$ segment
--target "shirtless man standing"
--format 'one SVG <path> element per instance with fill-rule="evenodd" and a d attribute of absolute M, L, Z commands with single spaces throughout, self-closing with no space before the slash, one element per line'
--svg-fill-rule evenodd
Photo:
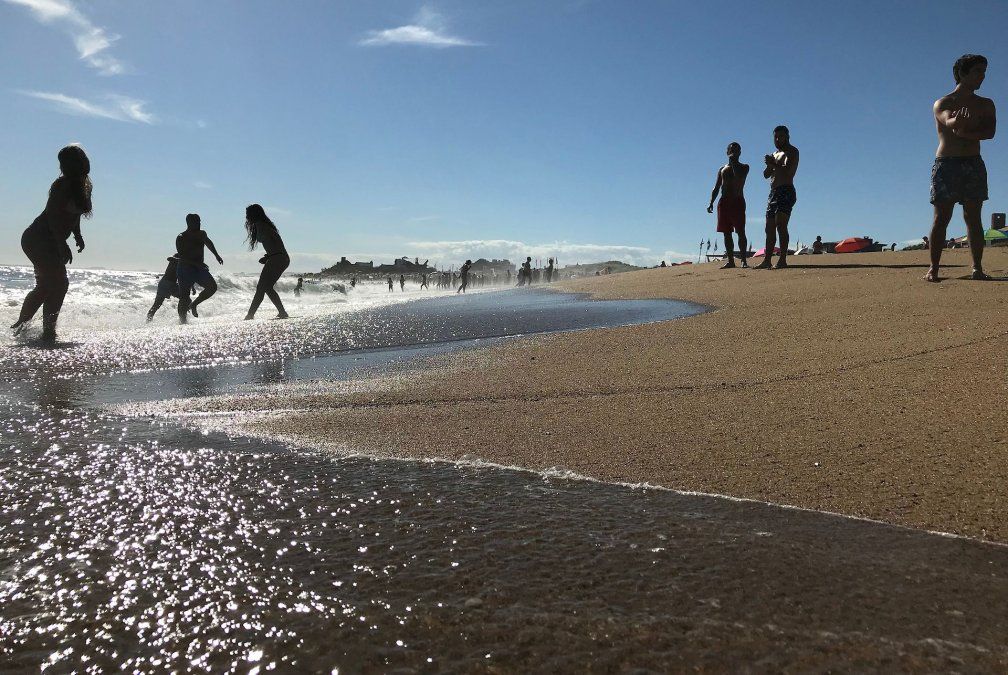
<path fill-rule="evenodd" d="M 745 200 L 743 195 L 745 182 L 750 166 L 739 162 L 741 147 L 739 143 L 733 142 L 727 146 L 728 163 L 719 169 L 707 211 L 712 214 L 715 200 L 720 190 L 722 196 L 717 205 L 717 231 L 723 233 L 728 261 L 721 268 L 735 268 L 733 240 L 732 235 L 733 231 L 738 232 L 739 246 L 742 258 L 741 267 L 747 268 L 746 256 L 747 242 L 745 232 Z"/>
<path fill-rule="evenodd" d="M 980 141 L 994 138 L 996 128 L 996 113 L 993 101 L 975 94 L 985 78 L 987 59 L 980 55 L 968 54 L 959 58 L 952 68 L 957 87 L 951 93 L 936 101 L 933 108 L 939 142 L 931 180 L 931 202 L 934 207 L 934 217 L 930 237 L 930 242 L 944 242 L 955 204 L 961 202 L 973 264 L 971 278 L 975 280 L 990 280 L 982 269 L 984 240 L 981 216 L 982 202 L 988 199 L 987 175 L 986 168 L 980 153 Z M 927 281 L 937 282 L 939 278 L 939 266 L 943 247 L 940 243 L 929 246 L 931 265 L 925 277 Z"/>
<path fill-rule="evenodd" d="M 776 151 L 771 155 L 765 155 L 766 167 L 762 176 L 771 179 L 771 188 L 766 211 L 766 244 L 764 260 L 756 269 L 770 269 L 773 250 L 779 239 L 780 250 L 778 261 L 775 267 L 779 269 L 787 267 L 786 257 L 789 240 L 787 227 L 791 213 L 797 198 L 793 182 L 799 160 L 799 150 L 790 143 L 788 127 L 781 125 L 774 129 L 773 138 Z"/>

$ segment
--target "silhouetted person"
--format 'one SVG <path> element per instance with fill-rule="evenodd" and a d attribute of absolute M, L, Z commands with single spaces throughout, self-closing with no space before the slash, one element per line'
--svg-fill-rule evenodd
<path fill-rule="evenodd" d="M 799 162 L 799 150 L 790 143 L 789 131 L 785 125 L 775 127 L 773 135 L 776 151 L 771 155 L 765 155 L 766 167 L 763 174 L 765 178 L 771 178 L 771 186 L 766 213 L 766 244 L 764 261 L 755 267 L 759 269 L 769 269 L 774 248 L 779 240 L 780 250 L 776 268 L 787 268 L 787 248 L 789 243 L 788 224 L 792 211 L 797 199 L 793 181 Z"/>
<path fill-rule="evenodd" d="M 425 272 L 421 277 L 421 281 L 420 286 L 421 289 L 425 288 L 429 288 L 428 285 L 428 276 Z"/>
<path fill-rule="evenodd" d="M 519 274 L 518 287 L 527 284 L 531 285 L 531 257 L 529 256 L 524 263 L 522 263 Z"/>
<path fill-rule="evenodd" d="M 173 296 L 180 297 L 179 288 L 177 278 L 177 269 L 178 259 L 175 255 L 167 258 L 168 264 L 163 275 L 159 281 L 155 299 L 147 314 L 147 322 L 151 322 L 155 314 L 160 308 L 164 301 Z"/>
<path fill-rule="evenodd" d="M 389 292 L 393 292 L 394 288 L 392 276 L 388 276 L 388 288 Z"/>
<path fill-rule="evenodd" d="M 43 341 L 53 344 L 56 340 L 56 323 L 69 285 L 66 266 L 72 262 L 72 253 L 66 241 L 72 233 L 79 254 L 86 247 L 80 229 L 80 217 L 90 217 L 92 212 L 90 170 L 89 158 L 80 146 L 70 145 L 61 149 L 57 156 L 61 174 L 51 185 L 45 209 L 22 234 L 21 247 L 33 265 L 36 286 L 25 297 L 18 319 L 12 326 L 15 334 L 20 333 L 41 307 L 43 311 Z"/>
<path fill-rule="evenodd" d="M 971 278 L 975 280 L 990 280 L 982 269 L 984 238 L 981 214 L 983 201 L 988 199 L 987 171 L 980 153 L 980 141 L 994 138 L 996 127 L 996 110 L 992 100 L 978 96 L 975 92 L 984 82 L 988 61 L 981 55 L 968 54 L 959 58 L 952 67 L 956 86 L 952 92 L 936 101 L 933 108 L 939 142 L 931 180 L 931 202 L 934 207 L 934 218 L 930 236 L 930 242 L 943 242 L 956 203 L 962 204 L 973 265 Z M 934 282 L 939 281 L 939 269 L 942 245 L 930 245 L 930 267 L 924 279 Z"/>
<path fill-rule="evenodd" d="M 746 205 L 744 197 L 744 187 L 749 169 L 748 165 L 739 162 L 741 147 L 739 143 L 733 142 L 727 146 L 728 163 L 718 170 L 715 183 L 707 209 L 708 213 L 713 213 L 714 201 L 720 190 L 721 196 L 717 205 L 717 231 L 723 233 L 727 260 L 722 269 L 735 267 L 732 233 L 737 231 L 742 261 L 740 266 L 747 267 L 745 250 L 747 243 L 745 232 Z"/>
<path fill-rule="evenodd" d="M 204 261 L 204 247 L 209 248 L 220 265 L 224 263 L 205 231 L 200 229 L 201 221 L 198 214 L 187 214 L 186 219 L 187 229 L 176 237 L 176 246 L 178 262 L 177 271 L 180 299 L 178 310 L 181 323 L 186 323 L 188 311 L 198 318 L 197 305 L 215 294 L 217 285 Z M 194 285 L 198 285 L 203 289 L 196 299 L 190 303 L 191 292 Z"/>
<path fill-rule="evenodd" d="M 245 227 L 250 250 L 254 250 L 258 243 L 262 244 L 265 254 L 259 261 L 263 266 L 253 299 L 245 319 L 252 320 L 265 296 L 270 298 L 278 312 L 277 319 L 287 319 L 288 315 L 278 293 L 275 289 L 275 285 L 290 264 L 290 258 L 277 228 L 259 204 L 252 204 L 246 208 L 246 216 Z"/>
<path fill-rule="evenodd" d="M 548 260 L 548 264 L 545 270 L 545 279 L 546 283 L 551 283 L 553 279 L 554 269 L 554 260 L 551 256 Z"/>
<path fill-rule="evenodd" d="M 460 269 L 460 276 L 461 284 L 457 290 L 457 294 L 460 293 L 465 292 L 469 282 L 470 270 L 472 266 L 472 261 L 467 259 Z"/>
<path fill-rule="evenodd" d="M 818 235 L 816 239 L 812 246 L 812 254 L 824 254 L 824 247 L 821 235 Z"/>
<path fill-rule="evenodd" d="M 404 291 L 405 282 L 405 278 L 404 274 L 401 274 L 399 280 L 400 287 L 401 291 Z"/>
<path fill-rule="evenodd" d="M 923 246 L 925 250 L 929 249 L 930 247 L 929 237 L 924 235 L 923 240 Z"/>
<path fill-rule="evenodd" d="M 303 278 L 299 276 L 294 291 L 295 296 L 299 297 L 303 290 L 304 281 Z"/>
<path fill-rule="evenodd" d="M 357 282 L 357 278 L 356 277 L 352 277 L 350 281 L 351 288 L 353 288 L 355 287 Z"/>

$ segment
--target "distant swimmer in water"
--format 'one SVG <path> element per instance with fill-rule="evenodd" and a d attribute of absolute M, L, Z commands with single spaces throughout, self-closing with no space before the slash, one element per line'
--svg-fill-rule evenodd
<path fill-rule="evenodd" d="M 221 266 L 223 261 L 205 231 L 201 229 L 201 220 L 198 214 L 191 213 L 186 216 L 187 229 L 176 237 L 176 244 L 178 263 L 177 272 L 180 300 L 178 311 L 181 323 L 187 323 L 187 313 L 191 311 L 193 317 L 198 317 L 197 305 L 212 296 L 217 291 L 217 285 L 207 266 L 204 262 L 204 247 L 209 248 Z M 190 303 L 191 292 L 194 285 L 198 285 L 204 290 Z"/>
<path fill-rule="evenodd" d="M 80 229 L 80 217 L 90 217 L 92 213 L 92 184 L 89 177 L 90 161 L 81 146 L 71 145 L 59 150 L 58 157 L 61 175 L 51 186 L 44 210 L 23 233 L 20 245 L 34 267 L 35 286 L 25 297 L 17 322 L 11 325 L 16 334 L 20 333 L 41 307 L 43 311 L 43 341 L 53 344 L 56 340 L 56 324 L 69 284 L 66 266 L 72 262 L 72 253 L 66 241 L 72 233 L 79 254 L 86 247 Z"/>
<path fill-rule="evenodd" d="M 766 167 L 763 176 L 771 179 L 771 186 L 766 213 L 766 239 L 764 260 L 755 268 L 760 269 L 770 269 L 775 245 L 779 243 L 780 252 L 775 268 L 779 269 L 787 267 L 786 255 L 789 242 L 788 223 L 797 199 L 794 183 L 794 178 L 799 162 L 799 150 L 790 143 L 789 131 L 786 126 L 780 125 L 773 130 L 773 141 L 777 152 L 765 156 Z"/>
<path fill-rule="evenodd" d="M 722 269 L 735 268 L 734 249 L 732 233 L 737 231 L 742 267 L 747 267 L 746 256 L 745 214 L 746 206 L 744 195 L 744 187 L 749 168 L 747 164 L 740 163 L 741 145 L 734 141 L 727 146 L 728 163 L 721 167 L 718 171 L 707 212 L 712 214 L 714 207 L 714 199 L 721 193 L 717 206 L 717 231 L 723 233 L 727 260 Z"/>
<path fill-rule="evenodd" d="M 388 276 L 388 288 L 389 292 L 393 292 L 394 290 L 394 286 L 392 276 Z"/>
<path fill-rule="evenodd" d="M 402 291 L 404 291 L 405 281 L 405 277 L 402 273 L 400 276 L 399 282 L 401 290 Z"/>
<path fill-rule="evenodd" d="M 420 288 L 428 288 L 428 276 L 426 273 L 422 274 L 421 279 Z"/>
<path fill-rule="evenodd" d="M 984 55 L 966 54 L 959 58 L 952 67 L 956 88 L 935 102 L 933 108 L 939 142 L 931 175 L 931 202 L 934 211 L 930 239 L 930 266 L 924 280 L 939 282 L 939 268 L 946 231 L 956 204 L 961 204 L 972 261 L 971 279 L 983 281 L 992 279 L 982 270 L 982 259 L 985 245 L 982 221 L 982 205 L 988 198 L 988 179 L 986 167 L 981 155 L 981 141 L 993 139 L 996 131 L 996 115 L 995 104 L 991 99 L 977 95 L 976 91 L 984 81 L 988 64 Z"/>
<path fill-rule="evenodd" d="M 179 297 L 181 300 L 177 278 L 177 268 L 178 260 L 177 256 L 172 256 L 167 258 L 168 264 L 163 275 L 158 284 L 156 297 L 153 304 L 147 314 L 147 322 L 151 322 L 155 314 L 160 308 L 164 301 L 171 297 Z"/>
<path fill-rule="evenodd" d="M 278 311 L 277 319 L 287 319 L 288 315 L 274 286 L 291 263 L 278 229 L 258 203 L 247 206 L 245 227 L 250 250 L 254 250 L 257 244 L 262 243 L 266 255 L 258 260 L 263 266 L 253 299 L 245 320 L 253 319 L 264 297 L 268 296 Z"/>
<path fill-rule="evenodd" d="M 303 291 L 304 281 L 303 277 L 299 276 L 294 291 L 295 296 L 299 297 Z"/>
<path fill-rule="evenodd" d="M 357 279 L 356 277 L 352 277 L 350 281 L 350 285 L 352 289 L 353 288 L 355 287 L 357 283 Z"/>
<path fill-rule="evenodd" d="M 467 259 L 460 269 L 460 274 L 461 284 L 457 290 L 457 294 L 460 293 L 465 292 L 469 282 L 469 276 L 472 265 L 472 261 Z"/>

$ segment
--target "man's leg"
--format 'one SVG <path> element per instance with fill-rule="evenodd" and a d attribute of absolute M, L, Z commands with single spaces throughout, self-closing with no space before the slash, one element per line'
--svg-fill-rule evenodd
<path fill-rule="evenodd" d="M 197 305 L 208 299 L 210 297 L 216 292 L 218 287 L 215 281 L 212 277 L 202 280 L 206 283 L 202 291 L 191 304 L 191 309 L 193 316 L 198 316 L 197 311 Z"/>
<path fill-rule="evenodd" d="M 963 214 L 967 229 L 967 236 L 971 252 L 973 267 L 971 277 L 975 280 L 989 280 L 988 276 L 983 273 L 982 266 L 982 260 L 985 243 L 982 221 L 982 201 L 966 201 L 963 205 Z"/>
<path fill-rule="evenodd" d="M 775 223 L 780 251 L 776 268 L 782 268 L 787 267 L 787 263 L 786 259 L 789 241 L 788 224 L 790 216 L 790 212 L 777 212 L 775 216 Z"/>
<path fill-rule="evenodd" d="M 744 229 L 739 229 L 738 232 L 739 248 L 741 259 L 741 265 L 743 268 L 748 267 L 746 259 L 747 251 L 747 244 L 748 244 Z"/>
<path fill-rule="evenodd" d="M 734 253 L 734 246 L 732 234 L 731 232 L 724 232 L 724 239 L 727 261 L 722 267 L 722 269 L 731 268 L 735 268 Z"/>
<path fill-rule="evenodd" d="M 776 237 L 777 233 L 776 218 L 775 214 L 768 214 L 766 218 L 765 235 L 766 233 L 765 248 L 765 253 L 763 261 L 754 268 L 759 269 L 771 269 L 771 258 L 773 250 L 776 245 Z"/>
<path fill-rule="evenodd" d="M 164 294 L 159 290 L 151 307 L 147 314 L 147 321 L 151 322 L 156 312 L 159 310 L 163 303 L 171 295 Z"/>
<path fill-rule="evenodd" d="M 931 265 L 924 280 L 936 282 L 939 280 L 939 268 L 941 256 L 945 245 L 947 227 L 951 219 L 955 203 L 950 201 L 941 201 L 934 204 L 933 224 L 930 233 L 930 242 L 929 249 Z"/>

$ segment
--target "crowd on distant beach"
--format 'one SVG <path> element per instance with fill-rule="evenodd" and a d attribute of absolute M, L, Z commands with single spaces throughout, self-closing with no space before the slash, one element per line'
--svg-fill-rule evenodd
<path fill-rule="evenodd" d="M 995 137 L 996 113 L 993 101 L 975 94 L 986 76 L 987 58 L 967 53 L 953 64 L 954 90 L 934 102 L 933 111 L 939 143 L 931 175 L 931 202 L 934 210 L 930 242 L 944 242 L 955 204 L 961 203 L 973 262 L 972 280 L 990 280 L 982 268 L 984 241 L 981 213 L 983 202 L 988 199 L 987 171 L 980 153 L 980 142 Z M 35 287 L 26 295 L 17 321 L 11 326 L 16 333 L 22 332 L 41 307 L 44 342 L 56 340 L 56 323 L 69 286 L 67 267 L 74 258 L 68 240 L 72 234 L 78 254 L 86 249 L 80 222 L 93 214 L 90 158 L 79 145 L 69 145 L 58 152 L 60 175 L 50 188 L 45 209 L 22 234 L 22 249 L 34 267 Z M 224 262 L 202 225 L 198 213 L 186 215 L 186 229 L 175 238 L 175 249 L 159 282 L 156 298 L 147 315 L 150 321 L 166 299 L 177 296 L 179 321 L 185 323 L 217 291 L 217 284 L 203 258 L 208 249 L 222 266 Z M 765 247 L 759 269 L 782 269 L 788 267 L 789 222 L 798 198 L 794 182 L 800 156 L 786 125 L 773 128 L 774 153 L 765 155 L 763 176 L 771 182 L 765 217 Z M 740 161 L 742 149 L 738 141 L 727 145 L 728 162 L 718 170 L 707 211 L 713 213 L 717 201 L 717 231 L 723 234 L 727 259 L 724 268 L 736 267 L 733 233 L 737 234 L 742 267 L 747 267 L 746 210 L 744 192 L 749 166 Z M 258 203 L 245 209 L 246 240 L 251 251 L 261 244 L 265 254 L 258 260 L 263 267 L 245 319 L 252 319 L 267 296 L 282 319 L 289 317 L 275 286 L 291 261 L 277 227 Z M 458 286 L 457 294 L 485 283 L 485 276 L 472 274 L 472 261 L 468 259 L 459 271 L 435 274 L 437 288 Z M 518 269 L 518 287 L 554 279 L 554 259 L 542 270 L 533 270 L 530 256 Z M 926 280 L 937 283 L 943 246 L 931 245 Z M 405 275 L 399 275 L 400 290 L 405 289 Z M 817 239 L 814 253 L 822 250 L 821 237 Z M 422 276 L 421 288 L 429 287 L 426 275 Z M 394 290 L 394 279 L 388 276 L 389 291 Z M 194 300 L 190 298 L 197 285 L 201 290 Z M 777 250 L 777 263 L 770 264 Z"/>

